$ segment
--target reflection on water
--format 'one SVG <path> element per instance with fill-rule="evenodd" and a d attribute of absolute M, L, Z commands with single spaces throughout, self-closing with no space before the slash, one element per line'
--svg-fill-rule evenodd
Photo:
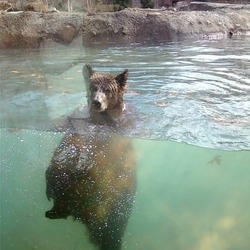
<path fill-rule="evenodd" d="M 86 49 L 79 47 L 61 47 L 45 48 L 38 51 L 28 51 L 12 50 L 4 51 L 1 56 L 2 112 L 3 127 L 13 127 L 49 129 L 53 126 L 55 119 L 67 116 L 77 109 L 81 110 L 86 107 L 85 90 L 81 74 L 81 68 L 84 63 L 90 63 L 96 70 L 117 73 L 125 68 L 129 68 L 129 88 L 125 98 L 136 110 L 139 123 L 136 130 L 130 135 L 134 137 L 149 139 L 172 140 L 212 148 L 237 150 L 250 148 L 250 37 L 239 40 L 230 39 L 218 41 L 206 41 L 170 43 L 155 46 L 134 44 L 121 47 L 98 48 Z"/>
<path fill-rule="evenodd" d="M 250 166 L 249 152 L 243 151 L 229 152 L 225 151 L 208 149 L 172 142 L 134 139 L 133 144 L 138 157 L 138 179 L 136 201 L 125 235 L 124 248 L 133 250 L 142 249 L 150 250 L 175 249 L 181 250 L 192 249 L 220 250 L 235 249 L 246 250 L 250 249 L 249 237 L 250 233 L 250 218 L 249 214 L 250 198 L 249 192 L 250 188 L 249 177 L 250 173 L 249 164 Z M 2 149 L 1 163 L 2 167 L 1 176 L 1 229 L 2 249 L 33 249 L 44 250 L 48 249 L 63 250 L 74 249 L 78 250 L 87 249 L 93 249 L 89 242 L 86 228 L 81 224 L 70 219 L 64 220 L 49 220 L 44 217 L 44 211 L 51 209 L 51 203 L 45 197 L 45 180 L 44 173 L 51 159 L 53 150 L 57 147 L 64 135 L 57 133 L 49 133 L 27 130 L 3 130 L 1 135 Z"/>
<path fill-rule="evenodd" d="M 54 126 L 60 119 L 72 114 L 76 110 L 86 110 L 86 95 L 81 72 L 83 63 L 91 63 L 97 70 L 117 73 L 125 68 L 129 68 L 129 86 L 126 96 L 126 101 L 135 110 L 138 123 L 134 132 L 125 135 L 131 136 L 138 163 L 136 201 L 125 234 L 123 249 L 136 250 L 166 249 L 175 250 L 246 250 L 250 249 L 250 217 L 249 213 L 250 199 L 249 167 L 250 125 L 250 103 L 249 38 L 241 40 L 208 41 L 173 43 L 156 46 L 141 46 L 136 44 L 123 47 L 116 47 L 89 49 L 67 47 L 47 48 L 35 51 L 7 50 L 1 54 L 1 176 L 1 249 L 76 250 L 95 248 L 89 241 L 87 228 L 71 219 L 63 220 L 49 220 L 44 217 L 44 212 L 51 209 L 51 202 L 47 200 L 44 174 L 51 161 L 54 151 L 65 136 L 64 132 L 53 131 Z M 180 142 L 204 146 L 204 148 L 188 145 Z"/>

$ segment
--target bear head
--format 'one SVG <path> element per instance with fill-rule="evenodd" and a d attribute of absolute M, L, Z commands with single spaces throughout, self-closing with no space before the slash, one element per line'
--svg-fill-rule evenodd
<path fill-rule="evenodd" d="M 116 75 L 118 76 L 113 76 L 109 74 L 95 72 L 89 65 L 85 65 L 83 69 L 83 75 L 85 80 L 86 86 L 87 97 L 89 110 L 91 118 L 99 124 L 100 118 L 106 118 L 112 120 L 119 118 L 125 108 L 123 97 L 128 76 L 128 72 L 127 68 L 123 73 Z"/>

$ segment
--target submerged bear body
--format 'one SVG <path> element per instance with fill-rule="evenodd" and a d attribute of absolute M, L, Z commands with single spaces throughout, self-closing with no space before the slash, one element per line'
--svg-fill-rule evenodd
<path fill-rule="evenodd" d="M 120 136 L 115 132 L 119 126 L 119 118 L 124 109 L 123 94 L 127 76 L 127 71 L 115 78 L 108 75 L 95 74 L 90 67 L 86 67 L 84 72 L 87 83 L 87 92 L 91 121 L 95 128 L 89 133 L 76 133 L 73 131 L 67 134 L 59 146 L 55 151 L 50 164 L 46 172 L 46 193 L 49 200 L 53 199 L 54 205 L 51 210 L 46 212 L 46 217 L 52 219 L 66 218 L 72 216 L 87 226 L 91 241 L 103 250 L 121 249 L 122 244 L 122 240 L 133 205 L 135 197 L 136 187 L 136 159 L 131 140 Z M 115 128 L 113 133 L 101 134 L 97 132 L 106 126 Z"/>

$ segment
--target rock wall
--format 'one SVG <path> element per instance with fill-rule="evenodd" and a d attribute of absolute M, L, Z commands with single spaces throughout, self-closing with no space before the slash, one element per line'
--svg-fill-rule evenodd
<path fill-rule="evenodd" d="M 204 2 L 219 3 L 234 4 L 245 4 L 250 3 L 250 1 L 248 0 L 193 0 L 193 2 Z"/>
<path fill-rule="evenodd" d="M 233 35 L 246 34 L 250 29 L 250 11 L 241 9 L 236 11 L 228 9 L 227 10 L 206 12 L 200 11 L 181 11 L 179 12 L 163 10 L 150 10 L 133 9 L 117 12 L 119 13 L 102 13 L 94 15 L 88 15 L 86 16 L 83 24 L 84 38 L 85 43 L 91 43 L 95 41 L 99 41 L 105 38 L 105 40 L 110 42 L 115 41 L 128 41 L 137 42 L 149 40 L 152 41 L 174 41 L 183 39 L 189 37 L 201 38 L 224 37 L 228 35 Z"/>
<path fill-rule="evenodd" d="M 83 14 L 55 13 L 46 14 L 35 12 L 17 12 L 15 13 L 11 13 L 0 15 L 0 48 L 35 48 L 40 46 L 44 42 L 48 39 L 50 39 L 63 44 L 70 44 L 78 34 L 82 26 Z"/>
<path fill-rule="evenodd" d="M 5 12 L 0 15 L 0 48 L 31 48 L 38 47 L 49 39 L 63 44 L 69 44 L 77 37 L 81 37 L 86 46 L 90 46 L 95 42 L 111 43 L 156 41 L 175 41 L 187 38 L 219 38 L 228 36 L 231 37 L 236 35 L 249 34 L 250 28 L 250 10 L 249 5 L 234 5 L 233 8 L 229 5 L 222 8 L 213 8 L 213 11 L 173 11 L 166 9 L 140 9 L 136 8 L 123 10 L 118 12 L 83 14 L 84 13 L 71 13 L 67 12 L 53 13 L 44 13 L 28 11 L 26 12 Z M 190 7 L 194 4 L 200 3 L 191 3 Z M 210 3 L 205 6 L 211 6 Z"/>
<path fill-rule="evenodd" d="M 48 3 L 48 6 L 52 8 L 54 7 L 59 10 L 62 11 L 68 11 L 70 6 L 72 9 L 72 11 L 83 11 L 88 8 L 88 5 L 95 5 L 97 1 L 71 0 L 19 0 L 6 0 L 10 3 L 14 4 L 20 8 L 30 3 L 40 1 L 44 3 Z M 192 2 L 207 2 L 218 3 L 239 4 L 245 4 L 250 3 L 250 1 L 248 0 L 197 0 Z M 177 2 L 185 2 L 189 4 L 191 0 L 154 0 L 155 4 L 155 7 L 168 6 L 176 5 Z M 140 0 L 132 0 L 132 6 L 135 7 L 140 7 Z M 103 3 L 107 3 L 112 4 L 112 0 L 101 0 L 103 1 L 99 1 L 99 4 L 103 2 Z M 0 0 L 1 3 L 2 0 Z"/>

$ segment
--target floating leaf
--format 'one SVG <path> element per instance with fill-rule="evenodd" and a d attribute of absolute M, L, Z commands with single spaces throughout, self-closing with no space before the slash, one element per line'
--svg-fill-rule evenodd
<path fill-rule="evenodd" d="M 68 94 L 72 92 L 69 90 L 63 90 L 62 94 L 63 93 L 64 94 Z"/>
<path fill-rule="evenodd" d="M 137 92 L 133 91 L 130 91 L 126 93 L 126 95 L 135 96 L 141 95 Z"/>
<path fill-rule="evenodd" d="M 158 107 L 167 107 L 167 103 L 161 102 L 154 102 L 154 105 Z"/>

